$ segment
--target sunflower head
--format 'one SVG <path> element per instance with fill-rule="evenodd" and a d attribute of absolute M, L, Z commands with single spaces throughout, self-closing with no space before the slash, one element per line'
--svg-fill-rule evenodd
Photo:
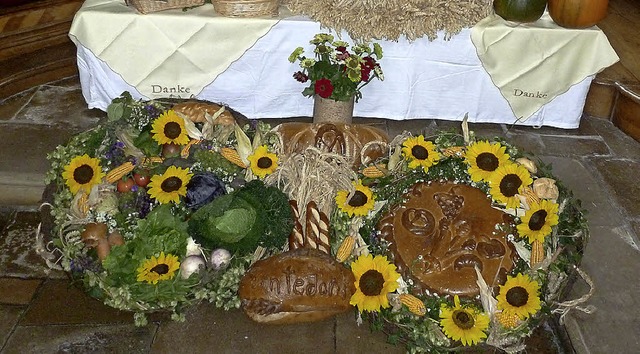
<path fill-rule="evenodd" d="M 65 180 L 66 185 L 70 188 L 72 194 L 76 194 L 81 189 L 89 194 L 93 186 L 100 183 L 105 174 L 102 172 L 99 159 L 90 157 L 86 154 L 74 157 L 69 164 L 65 166 L 62 176 Z"/>
<path fill-rule="evenodd" d="M 373 209 L 375 200 L 373 193 L 369 187 L 362 185 L 362 181 L 353 182 L 356 191 L 349 197 L 350 192 L 346 190 L 337 191 L 336 202 L 339 209 L 346 213 L 351 217 L 355 215 L 358 216 L 365 216 Z"/>
<path fill-rule="evenodd" d="M 402 146 L 402 151 L 408 163 L 408 167 L 412 169 L 422 166 L 426 173 L 427 169 L 439 161 L 440 156 L 436 149 L 435 145 L 430 141 L 425 141 L 423 136 L 421 135 L 415 137 L 411 137 L 405 140 Z"/>
<path fill-rule="evenodd" d="M 497 297 L 497 307 L 502 310 L 507 315 L 516 315 L 521 319 L 525 319 L 541 310 L 541 302 L 539 296 L 539 284 L 535 281 L 530 279 L 528 275 L 519 274 L 514 277 L 509 276 L 505 284 L 500 287 L 499 295 Z"/>
<path fill-rule="evenodd" d="M 168 110 L 159 116 L 152 124 L 152 129 L 153 139 L 158 142 L 159 145 L 172 143 L 178 145 L 185 145 L 189 143 L 189 138 L 185 128 L 184 120 L 172 110 Z"/>
<path fill-rule="evenodd" d="M 529 172 L 525 167 L 519 164 L 509 163 L 497 168 L 489 177 L 490 188 L 490 192 L 494 200 L 499 202 L 505 204 L 507 208 L 516 208 L 520 205 L 520 201 L 516 194 L 521 194 L 524 190 L 524 188 L 528 186 L 533 182 Z"/>
<path fill-rule="evenodd" d="M 396 270 L 396 266 L 388 261 L 386 256 L 378 255 L 374 257 L 370 254 L 366 255 L 362 255 L 350 265 L 354 274 L 356 291 L 350 300 L 350 304 L 356 306 L 360 312 L 367 311 L 378 311 L 382 308 L 388 308 L 389 304 L 387 294 L 398 289 L 398 280 L 401 276 Z"/>
<path fill-rule="evenodd" d="M 163 204 L 171 202 L 178 203 L 180 202 L 180 197 L 186 195 L 187 189 L 187 185 L 192 176 L 188 168 L 184 169 L 175 166 L 171 166 L 161 175 L 155 175 L 151 177 L 151 181 L 148 186 L 148 193 L 151 197 L 156 199 L 159 203 Z"/>
<path fill-rule="evenodd" d="M 475 345 L 487 336 L 485 332 L 489 324 L 489 317 L 484 313 L 479 311 L 472 307 L 465 306 L 461 306 L 458 295 L 454 295 L 454 306 L 452 307 L 445 304 L 441 304 L 440 323 L 443 328 L 445 334 L 452 339 L 461 341 L 463 345 Z"/>
<path fill-rule="evenodd" d="M 535 241 L 544 242 L 544 238 L 552 232 L 552 227 L 558 224 L 559 221 L 558 212 L 559 205 L 549 200 L 540 200 L 542 201 L 532 203 L 529 209 L 521 219 L 521 223 L 517 225 L 518 234 L 522 237 L 528 237 L 529 242 L 532 243 Z"/>
<path fill-rule="evenodd" d="M 484 180 L 484 181 L 488 180 L 489 176 L 499 167 L 509 163 L 509 156 L 506 152 L 506 147 L 498 143 L 490 143 L 487 141 L 478 141 L 468 146 L 465 156 L 465 160 L 469 166 L 468 171 L 472 180 L 476 182 Z"/>
<path fill-rule="evenodd" d="M 263 179 L 266 175 L 273 173 L 277 169 L 278 165 L 278 159 L 276 154 L 270 153 L 265 145 L 262 145 L 257 148 L 252 155 L 248 156 L 248 159 L 250 163 L 250 167 L 253 174 Z"/>
<path fill-rule="evenodd" d="M 170 254 L 165 255 L 162 251 L 158 257 L 154 256 L 144 261 L 137 270 L 137 282 L 146 282 L 152 284 L 156 284 L 160 281 L 172 279 L 180 266 L 180 263 L 177 256 Z"/>

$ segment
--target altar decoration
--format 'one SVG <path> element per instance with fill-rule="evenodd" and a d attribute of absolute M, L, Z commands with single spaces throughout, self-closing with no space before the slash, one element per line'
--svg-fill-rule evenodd
<path fill-rule="evenodd" d="M 402 36 L 414 40 L 425 36 L 432 40 L 436 38 L 439 31 L 443 31 L 447 37 L 453 35 L 466 27 L 471 27 L 483 18 L 492 13 L 493 9 L 491 1 L 484 0 L 478 1 L 453 1 L 419 0 L 399 1 L 391 0 L 369 1 L 362 0 L 352 1 L 312 0 L 289 0 L 287 6 L 293 13 L 307 16 L 327 27 L 339 31 L 345 30 L 352 38 L 360 40 L 385 39 L 390 40 L 397 40 Z"/>
<path fill-rule="evenodd" d="M 579 201 L 551 174 L 551 168 L 500 138 L 478 138 L 463 124 L 463 133 L 442 131 L 430 136 L 403 133 L 386 142 L 376 142 L 377 149 L 362 145 L 357 165 L 341 152 L 315 146 L 289 151 L 278 129 L 262 122 L 248 121 L 225 106 L 202 102 L 168 100 L 138 101 L 125 94 L 111 103 L 106 118 L 99 126 L 76 136 L 48 156 L 52 164 L 46 181 L 56 189 L 50 201 L 55 222 L 47 258 L 50 265 L 67 271 L 89 294 L 118 309 L 136 312 L 136 324 L 143 325 L 149 312 L 170 311 L 175 320 L 185 320 L 182 309 L 202 300 L 224 309 L 241 308 L 252 320 L 267 324 L 322 320 L 352 308 L 357 322 L 369 321 L 372 327 L 388 334 L 391 342 L 407 346 L 410 351 L 438 351 L 473 345 L 491 346 L 512 352 L 524 350 L 523 339 L 549 316 L 579 309 L 588 296 L 576 301 L 562 302 L 572 278 L 585 275 L 578 267 L 590 233 Z"/>

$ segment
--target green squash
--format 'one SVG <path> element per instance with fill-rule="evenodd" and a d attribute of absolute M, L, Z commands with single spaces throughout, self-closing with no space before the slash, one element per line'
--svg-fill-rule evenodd
<path fill-rule="evenodd" d="M 521 23 L 535 22 L 541 17 L 545 10 L 547 4 L 547 0 L 494 0 L 493 5 L 495 13 L 506 20 Z"/>

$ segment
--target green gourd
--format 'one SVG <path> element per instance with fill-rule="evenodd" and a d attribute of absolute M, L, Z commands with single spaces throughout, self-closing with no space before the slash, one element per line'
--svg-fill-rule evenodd
<path fill-rule="evenodd" d="M 494 0 L 493 5 L 495 13 L 507 21 L 522 23 L 535 22 L 541 17 L 545 10 L 547 4 L 547 0 Z"/>

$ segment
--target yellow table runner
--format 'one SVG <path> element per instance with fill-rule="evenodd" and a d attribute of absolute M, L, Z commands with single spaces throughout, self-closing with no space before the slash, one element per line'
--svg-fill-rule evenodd
<path fill-rule="evenodd" d="M 150 98 L 164 97 L 175 94 L 185 97 L 196 95 L 249 49 L 277 23 L 279 19 L 265 18 L 228 18 L 217 15 L 211 4 L 187 10 L 186 13 L 179 9 L 141 15 L 133 8 L 126 6 L 124 0 L 87 0 L 76 14 L 70 30 L 70 37 L 76 44 L 80 43 L 92 51 L 94 55 L 104 61 L 115 72 L 122 76 L 125 81 L 136 88 L 141 94 Z"/>
<path fill-rule="evenodd" d="M 596 26 L 586 29 L 569 30 L 556 25 L 546 12 L 541 19 L 536 22 L 528 24 L 512 24 L 495 15 L 485 18 L 472 28 L 471 37 L 483 66 L 510 106 L 518 119 L 525 120 L 543 106 L 559 95 L 564 93 L 573 85 L 617 62 L 619 58 L 609 43 L 604 33 Z"/>

